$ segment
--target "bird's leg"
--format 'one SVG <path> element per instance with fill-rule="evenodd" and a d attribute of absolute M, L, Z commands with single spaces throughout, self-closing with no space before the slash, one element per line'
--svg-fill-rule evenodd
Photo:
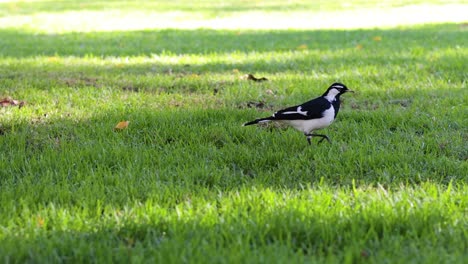
<path fill-rule="evenodd" d="M 330 138 L 329 140 L 328 136 L 320 134 L 305 133 L 304 135 L 307 137 L 307 142 L 308 140 L 309 145 L 311 145 L 311 140 L 313 136 L 321 137 L 322 139 L 317 143 L 319 144 L 324 140 L 326 139 L 329 143 L 331 143 Z"/>
<path fill-rule="evenodd" d="M 318 143 L 320 144 L 322 141 L 326 139 L 330 144 L 331 142 L 331 141 L 328 136 L 320 134 L 312 134 L 310 135 L 315 136 L 322 137 L 322 138 Z"/>
<path fill-rule="evenodd" d="M 311 144 L 311 142 L 312 134 L 305 134 L 306 138 L 307 136 L 307 140 L 309 144 L 310 146 Z"/>

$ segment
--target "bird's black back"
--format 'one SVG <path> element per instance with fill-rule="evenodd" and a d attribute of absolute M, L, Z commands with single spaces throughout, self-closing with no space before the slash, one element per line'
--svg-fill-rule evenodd
<path fill-rule="evenodd" d="M 273 114 L 274 120 L 306 120 L 319 118 L 323 117 L 323 112 L 330 108 L 331 104 L 328 100 L 323 97 L 318 97 L 307 102 L 303 104 L 290 107 L 280 110 Z M 297 111 L 298 107 L 301 107 L 301 111 L 308 113 L 305 115 L 298 113 L 289 114 L 285 114 L 285 112 L 293 112 Z M 336 118 L 336 111 L 335 116 Z M 338 104 L 339 106 L 339 101 Z M 334 106 L 335 108 L 335 103 Z"/>

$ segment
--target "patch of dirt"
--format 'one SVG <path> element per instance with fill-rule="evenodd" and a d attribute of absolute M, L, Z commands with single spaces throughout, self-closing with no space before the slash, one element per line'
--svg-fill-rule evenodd
<path fill-rule="evenodd" d="M 350 105 L 352 109 L 361 110 L 375 110 L 379 108 L 380 107 L 379 104 L 373 102 L 367 101 L 363 101 L 365 102 L 352 102 Z M 344 100 L 343 102 L 342 100 L 342 106 L 343 104 Z"/>
<path fill-rule="evenodd" d="M 99 79 L 94 77 L 81 77 L 75 78 L 70 77 L 66 78 L 61 78 L 60 80 L 66 85 L 70 87 L 86 86 L 97 87 L 101 87 L 101 84 L 98 83 Z"/>
<path fill-rule="evenodd" d="M 395 100 L 392 100 L 388 102 L 391 104 L 398 104 L 403 107 L 408 107 L 412 104 L 412 100 L 410 99 L 399 99 Z"/>
<path fill-rule="evenodd" d="M 124 85 L 121 89 L 124 91 L 132 92 L 136 92 L 137 93 L 141 91 L 140 87 L 136 86 L 135 86 L 132 84 L 127 84 L 129 85 Z"/>
<path fill-rule="evenodd" d="M 273 106 L 265 103 L 264 101 L 249 101 L 247 102 L 241 103 L 238 105 L 238 109 L 242 109 L 253 108 L 262 110 L 266 110 L 271 111 L 273 108 Z"/>

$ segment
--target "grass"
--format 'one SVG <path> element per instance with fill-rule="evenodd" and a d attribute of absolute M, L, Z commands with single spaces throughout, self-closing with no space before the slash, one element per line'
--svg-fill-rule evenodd
<path fill-rule="evenodd" d="M 357 28 L 352 29 L 312 28 L 274 26 L 261 29 L 235 28 L 186 28 L 186 21 L 211 19 L 213 10 L 221 9 L 220 18 L 252 15 L 250 0 L 238 5 L 173 1 L 169 4 L 159 3 L 87 2 L 61 1 L 48 10 L 40 0 L 29 3 L 10 1 L 0 5 L 10 10 L 0 15 L 0 99 L 6 97 L 26 101 L 25 107 L 0 107 L 0 261 L 8 263 L 29 262 L 60 262 L 270 263 L 299 262 L 358 263 L 463 263 L 467 257 L 468 151 L 466 65 L 468 36 L 465 24 L 453 23 Z M 324 131 L 334 143 L 308 146 L 302 133 L 280 127 L 242 127 L 241 123 L 270 114 L 276 109 L 304 101 L 320 94 L 334 81 L 341 81 L 358 93 L 347 94 L 336 122 Z M 268 16 L 272 13 L 291 17 L 305 10 L 318 14 L 347 12 L 343 2 L 316 5 L 293 0 L 287 7 L 259 2 L 260 12 Z M 99 29 L 100 16 L 74 22 L 72 28 L 65 17 L 68 11 L 76 14 L 105 13 L 113 9 L 137 29 L 91 30 L 94 22 Z M 146 28 L 132 12 L 150 14 L 153 7 L 172 19 L 173 28 Z M 268 77 L 270 82 L 252 83 L 239 77 L 247 73 Z M 374 6 L 367 2 L 353 1 L 352 7 L 360 12 Z M 112 129 L 121 120 L 130 120 L 129 128 L 119 132 Z M 396 1 L 386 1 L 388 8 L 406 8 L 406 4 Z M 52 29 L 28 21 L 28 17 L 40 22 L 54 21 Z M 187 18 L 173 18 L 172 9 L 183 11 Z M 432 1 L 442 9 L 451 6 Z"/>

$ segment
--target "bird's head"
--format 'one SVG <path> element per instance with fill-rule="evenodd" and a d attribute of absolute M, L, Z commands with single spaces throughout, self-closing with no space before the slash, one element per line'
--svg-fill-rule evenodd
<path fill-rule="evenodd" d="M 340 83 L 333 83 L 322 96 L 329 98 L 331 102 L 331 100 L 333 100 L 343 94 L 347 92 L 353 92 L 353 91 L 348 89 L 344 84 Z"/>

